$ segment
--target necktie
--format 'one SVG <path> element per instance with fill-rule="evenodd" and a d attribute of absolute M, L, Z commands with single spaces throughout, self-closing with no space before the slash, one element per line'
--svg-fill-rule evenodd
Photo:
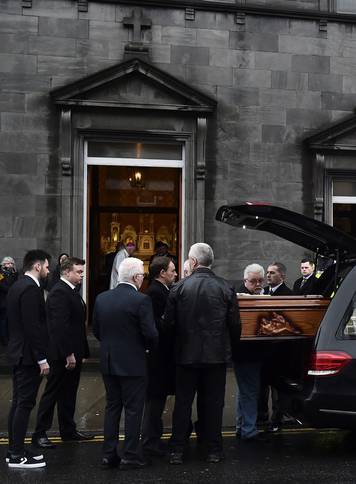
<path fill-rule="evenodd" d="M 303 279 L 302 279 L 300 287 L 303 287 L 307 280 L 308 279 L 303 277 Z"/>

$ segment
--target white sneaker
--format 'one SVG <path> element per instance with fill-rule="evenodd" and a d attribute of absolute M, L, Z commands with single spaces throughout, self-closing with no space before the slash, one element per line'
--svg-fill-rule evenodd
<path fill-rule="evenodd" d="M 46 462 L 42 459 L 43 460 L 37 460 L 30 456 L 24 455 L 23 456 L 15 457 L 11 457 L 10 455 L 8 466 L 11 468 L 37 468 L 44 467 L 46 466 Z"/>
<path fill-rule="evenodd" d="M 43 460 L 44 458 L 43 454 L 41 454 L 29 451 L 30 450 L 26 450 L 25 453 L 25 455 L 33 458 L 34 460 L 39 461 Z M 6 457 L 5 460 L 7 464 L 9 463 L 11 455 L 10 451 L 7 451 Z"/>

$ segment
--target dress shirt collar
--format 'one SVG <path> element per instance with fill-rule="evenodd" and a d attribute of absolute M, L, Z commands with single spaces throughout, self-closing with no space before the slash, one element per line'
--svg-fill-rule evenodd
<path fill-rule="evenodd" d="M 158 279 L 156 279 L 154 280 L 161 284 L 169 291 L 170 290 L 168 286 Z"/>
<path fill-rule="evenodd" d="M 67 284 L 70 288 L 74 290 L 75 288 L 75 286 L 69 281 L 63 277 L 61 275 L 60 280 Z"/>
<path fill-rule="evenodd" d="M 274 293 L 284 282 L 282 281 L 281 283 L 276 286 L 273 287 L 269 286 L 270 287 L 270 291 L 268 291 Z"/>
<path fill-rule="evenodd" d="M 119 282 L 119 286 L 121 284 L 126 284 L 132 286 L 136 291 L 138 290 L 136 286 L 132 283 L 126 282 Z"/>
<path fill-rule="evenodd" d="M 38 279 L 35 277 L 29 272 L 25 272 L 24 275 L 29 277 L 36 283 L 38 287 L 40 287 L 40 283 Z"/>

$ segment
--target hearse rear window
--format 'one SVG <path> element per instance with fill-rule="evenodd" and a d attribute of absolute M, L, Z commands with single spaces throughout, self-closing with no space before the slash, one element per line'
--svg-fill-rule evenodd
<path fill-rule="evenodd" d="M 342 326 L 342 337 L 345 339 L 356 339 L 356 295 L 354 295 L 353 299 L 347 310 L 345 314 L 346 317 L 344 318 Z"/>

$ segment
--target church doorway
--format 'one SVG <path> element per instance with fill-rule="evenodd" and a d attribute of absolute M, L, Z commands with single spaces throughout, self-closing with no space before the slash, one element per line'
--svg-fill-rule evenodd
<path fill-rule="evenodd" d="M 85 216 L 84 252 L 86 260 L 87 275 L 83 291 L 88 303 L 89 314 L 91 314 L 96 296 L 101 292 L 109 288 L 111 268 L 115 252 L 121 243 L 133 242 L 137 246 L 133 256 L 143 260 L 146 274 L 143 288 L 147 286 L 149 262 L 155 251 L 155 245 L 157 241 L 165 242 L 177 262 L 177 272 L 179 272 L 183 262 L 182 245 L 184 226 L 184 186 L 182 182 L 184 167 L 182 160 L 135 159 L 135 163 L 129 159 L 101 158 L 87 155 L 85 165 L 86 179 L 84 199 L 86 199 Z M 92 153 L 89 146 L 88 155 Z"/>

